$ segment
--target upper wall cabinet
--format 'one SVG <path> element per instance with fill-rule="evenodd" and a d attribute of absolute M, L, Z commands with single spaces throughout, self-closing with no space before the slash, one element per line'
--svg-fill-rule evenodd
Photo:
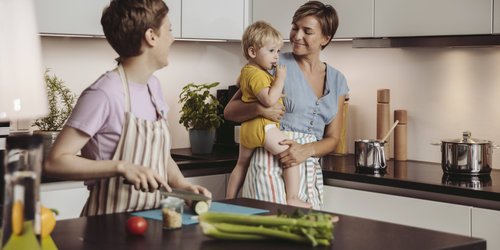
<path fill-rule="evenodd" d="M 169 9 L 169 11 L 168 16 L 172 26 L 172 33 L 175 38 L 180 38 L 181 36 L 181 0 L 165 0 L 164 2 L 166 3 Z"/>
<path fill-rule="evenodd" d="M 258 21 L 260 20 L 268 22 L 280 32 L 285 40 L 289 40 L 289 35 L 291 28 L 292 18 L 295 12 L 299 6 L 306 2 L 305 0 L 289 0 L 285 1 L 281 0 L 253 0 L 252 7 L 252 22 Z"/>
<path fill-rule="evenodd" d="M 494 0 L 493 4 L 494 8 L 493 21 L 493 33 L 498 34 L 500 34 L 500 0 Z"/>
<path fill-rule="evenodd" d="M 328 0 L 324 2 L 332 5 L 336 10 L 339 17 L 339 27 L 334 38 L 343 38 L 366 37 L 373 37 L 373 0 Z"/>
<path fill-rule="evenodd" d="M 332 5 L 338 13 L 340 25 L 334 38 L 373 37 L 373 0 L 323 0 L 322 2 Z M 289 35 L 291 27 L 292 18 L 296 10 L 307 1 L 303 0 L 290 0 L 286 1 L 278 0 L 253 0 L 252 7 L 252 21 L 263 20 L 268 22 L 280 31 L 285 39 L 289 39 Z"/>
<path fill-rule="evenodd" d="M 247 0 L 182 0 L 182 38 L 207 39 L 217 39 L 240 40 L 247 22 L 248 17 L 246 9 Z"/>
<path fill-rule="evenodd" d="M 104 7 L 109 5 L 109 0 L 93 0 L 89 1 L 79 0 L 36 0 L 35 3 L 38 27 L 39 33 L 44 34 L 78 35 L 93 36 L 103 36 L 102 25 L 101 27 L 100 21 Z"/>
<path fill-rule="evenodd" d="M 111 2 L 108 0 L 93 0 L 89 1 L 81 0 L 35 0 L 37 20 L 39 33 L 44 34 L 60 35 L 93 36 L 104 36 L 103 30 L 100 22 L 103 10 Z M 171 22 L 173 30 L 173 35 L 177 38 L 181 36 L 181 0 L 166 0 L 169 9 L 169 18 Z"/>
<path fill-rule="evenodd" d="M 457 35 L 487 34 L 491 34 L 492 17 L 491 0 L 375 0 L 375 37 L 416 36 Z"/>

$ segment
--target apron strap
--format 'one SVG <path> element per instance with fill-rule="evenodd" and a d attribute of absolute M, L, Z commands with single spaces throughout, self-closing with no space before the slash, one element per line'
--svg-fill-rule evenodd
<path fill-rule="evenodd" d="M 130 93 L 128 83 L 128 81 L 122 65 L 120 64 L 118 67 L 118 72 L 120 76 L 121 80 L 125 93 L 125 111 L 127 112 L 131 112 L 131 108 Z M 149 84 L 146 84 L 151 100 L 152 103 L 155 109 L 157 117 L 158 120 L 164 118 L 164 113 L 160 110 L 155 98 L 154 97 L 149 86 Z"/>
<path fill-rule="evenodd" d="M 121 80 L 125 93 L 125 111 L 126 113 L 131 112 L 130 95 L 128 84 L 128 81 L 122 65 L 120 63 L 118 66 L 118 72 L 120 76 Z"/>
<path fill-rule="evenodd" d="M 156 101 L 156 99 L 153 95 L 149 86 L 149 84 L 147 84 L 148 92 L 150 94 L 151 100 L 152 103 L 155 108 L 158 121 L 160 119 L 161 119 L 165 118 L 163 112 L 159 107 L 159 106 Z"/>

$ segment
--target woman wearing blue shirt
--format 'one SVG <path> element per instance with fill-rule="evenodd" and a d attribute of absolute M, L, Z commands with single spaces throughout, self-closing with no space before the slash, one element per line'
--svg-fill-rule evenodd
<path fill-rule="evenodd" d="M 284 90 L 284 113 L 283 106 L 279 105 L 269 108 L 262 107 L 258 102 L 250 103 L 242 103 L 240 91 L 233 98 L 226 107 L 224 114 L 226 119 L 240 122 L 260 116 L 276 121 L 280 120 L 281 129 L 289 135 L 290 139 L 281 143 L 285 145 L 289 145 L 289 149 L 275 157 L 262 148 L 256 149 L 252 158 L 242 190 L 242 196 L 244 197 L 286 204 L 286 198 L 284 184 L 282 178 L 282 168 L 293 167 L 300 167 L 301 178 L 299 198 L 311 204 L 313 208 L 319 209 L 323 202 L 323 180 L 319 158 L 333 151 L 340 138 L 344 97 L 348 91 L 346 80 L 342 73 L 320 60 L 320 53 L 330 42 L 338 28 L 338 17 L 334 8 L 317 1 L 310 1 L 298 8 L 293 17 L 290 39 L 293 49 L 292 53 L 284 53 L 280 55 L 280 64 L 286 65 L 287 71 Z"/>

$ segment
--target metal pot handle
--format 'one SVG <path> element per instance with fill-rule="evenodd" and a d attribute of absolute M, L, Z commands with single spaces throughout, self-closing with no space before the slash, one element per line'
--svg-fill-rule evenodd
<path fill-rule="evenodd" d="M 500 146 L 495 144 L 493 144 L 490 146 L 494 149 L 500 149 Z"/>
<path fill-rule="evenodd" d="M 375 157 L 376 161 L 381 168 L 385 168 L 386 167 L 385 154 L 385 153 L 382 146 L 378 146 L 380 147 L 375 147 L 376 151 L 376 155 Z"/>
<path fill-rule="evenodd" d="M 439 142 L 434 142 L 429 144 L 436 146 L 441 146 L 442 143 L 441 142 L 437 143 Z"/>

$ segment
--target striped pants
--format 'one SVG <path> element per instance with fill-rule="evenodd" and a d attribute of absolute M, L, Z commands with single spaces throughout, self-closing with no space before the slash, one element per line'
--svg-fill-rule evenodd
<path fill-rule="evenodd" d="M 279 164 L 279 159 L 275 157 L 263 148 L 256 148 L 252 157 L 242 189 L 242 197 L 249 198 L 283 204 L 286 204 L 286 195 L 284 181 L 282 175 L 282 169 Z M 323 177 L 321 167 L 319 163 L 319 158 L 310 157 L 298 166 L 294 166 L 300 168 L 300 179 L 299 198 L 307 202 L 312 205 L 313 209 L 321 209 L 323 202 Z M 297 132 L 284 131 L 290 138 L 300 144 L 310 143 L 316 141 L 316 136 Z"/>

